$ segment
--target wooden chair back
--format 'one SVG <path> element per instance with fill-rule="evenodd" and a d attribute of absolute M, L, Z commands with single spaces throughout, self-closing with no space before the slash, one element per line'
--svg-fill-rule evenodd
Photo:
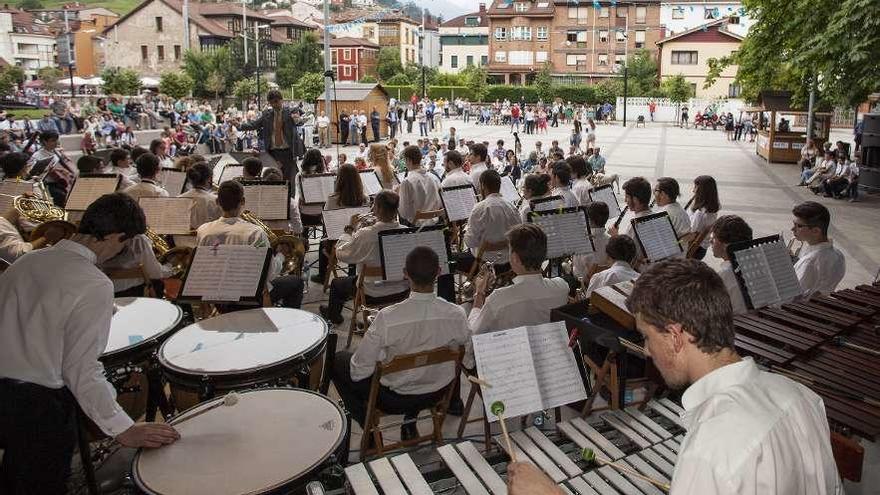
<path fill-rule="evenodd" d="M 417 222 L 423 220 L 440 219 L 445 213 L 445 209 L 437 209 L 439 210 L 434 210 L 418 211 L 414 217 L 414 221 Z"/>
<path fill-rule="evenodd" d="M 687 247 L 686 252 L 686 258 L 694 258 L 702 243 L 707 237 L 711 231 L 713 225 L 709 225 L 693 237 Z"/>

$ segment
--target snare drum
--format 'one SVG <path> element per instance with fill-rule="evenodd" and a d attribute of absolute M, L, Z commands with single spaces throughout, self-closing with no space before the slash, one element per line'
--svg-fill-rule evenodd
<path fill-rule="evenodd" d="M 133 459 L 132 476 L 138 488 L 144 493 L 153 495 L 196 494 L 224 495 L 290 493 L 300 489 L 331 463 L 344 462 L 348 444 L 348 422 L 343 410 L 329 398 L 311 391 L 299 389 L 263 389 L 240 393 L 238 402 L 232 406 L 222 405 L 188 420 L 184 419 L 224 399 L 220 398 L 199 405 L 181 414 L 171 421 L 182 437 L 174 444 L 157 449 L 140 449 Z"/>
<path fill-rule="evenodd" d="M 184 410 L 200 402 L 229 391 L 265 386 L 290 386 L 302 368 L 311 369 L 310 384 L 314 389 L 320 377 L 322 360 L 329 331 L 326 322 L 314 314 L 300 310 L 284 308 L 259 308 L 230 313 L 203 320 L 183 328 L 164 343 L 159 352 L 158 357 L 178 410 Z"/>

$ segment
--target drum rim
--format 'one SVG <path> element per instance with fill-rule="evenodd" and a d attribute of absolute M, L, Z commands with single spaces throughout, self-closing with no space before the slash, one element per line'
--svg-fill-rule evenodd
<path fill-rule="evenodd" d="M 322 337 L 310 346 L 298 353 L 279 360 L 248 368 L 242 368 L 234 370 L 216 371 L 196 370 L 187 368 L 183 368 L 168 361 L 164 355 L 165 348 L 171 340 L 170 338 L 162 343 L 157 353 L 157 359 L 163 371 L 185 376 L 199 377 L 206 376 L 226 376 L 233 377 L 285 366 L 290 363 L 310 359 L 313 355 L 321 353 L 319 349 L 325 346 L 329 335 L 329 326 L 326 321 L 319 317 L 313 319 L 322 325 Z M 290 308 L 276 308 L 296 311 L 312 315 L 312 313 L 300 309 Z M 198 323 L 198 321 L 181 329 L 181 333 L 187 328 Z"/>
<path fill-rule="evenodd" d="M 170 332 L 177 328 L 183 318 L 183 311 L 179 306 L 166 300 L 158 298 L 140 297 L 120 297 L 114 299 L 114 303 L 120 299 L 131 299 L 135 300 L 142 299 L 151 299 L 164 302 L 174 307 L 177 311 L 177 315 L 174 322 L 167 328 L 139 342 L 104 353 L 99 356 L 99 360 L 110 360 L 137 349 L 138 347 L 145 346 L 150 343 L 160 340 Z"/>
<path fill-rule="evenodd" d="M 240 395 L 268 391 L 290 391 L 303 392 L 318 396 L 331 405 L 339 414 L 342 426 L 339 437 L 334 443 L 328 453 L 305 469 L 300 476 L 288 478 L 268 487 L 249 492 L 242 495 L 263 495 L 273 493 L 277 490 L 287 487 L 299 480 L 308 476 L 317 468 L 322 465 L 339 450 L 343 442 L 349 439 L 349 428 L 346 411 L 337 402 L 328 396 L 312 390 L 289 387 L 272 387 L 236 392 Z M 138 489 L 149 495 L 163 495 L 163 493 L 151 490 L 140 477 L 138 470 L 139 460 L 145 448 L 138 448 L 131 461 L 130 472 L 131 477 Z M 169 425 L 175 418 L 180 417 L 195 409 L 207 406 L 217 401 L 223 401 L 224 397 L 217 397 L 198 404 L 180 412 L 168 420 Z"/>

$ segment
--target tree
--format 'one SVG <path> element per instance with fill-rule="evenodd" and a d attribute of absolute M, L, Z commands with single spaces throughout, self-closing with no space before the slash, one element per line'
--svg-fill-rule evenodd
<path fill-rule="evenodd" d="M 194 82 L 193 94 L 198 97 L 218 97 L 218 94 L 225 94 L 227 89 L 232 87 L 236 82 L 244 77 L 244 66 L 242 57 L 243 51 L 239 51 L 242 44 L 239 39 L 226 46 L 218 48 L 212 51 L 187 51 L 184 55 L 184 60 L 182 68 Z M 219 93 L 207 87 L 208 79 L 214 72 L 222 75 L 223 83 Z"/>
<path fill-rule="evenodd" d="M 101 77 L 104 81 L 102 87 L 106 94 L 137 95 L 141 87 L 140 76 L 137 72 L 131 69 L 109 68 L 101 72 Z"/>
<path fill-rule="evenodd" d="M 548 61 L 543 64 L 541 69 L 536 76 L 533 84 L 535 87 L 539 99 L 545 102 L 552 101 L 553 95 L 552 64 Z"/>
<path fill-rule="evenodd" d="M 658 67 L 657 63 L 648 51 L 643 48 L 628 56 L 627 60 L 628 90 L 628 94 L 634 96 L 650 96 L 654 94 L 658 86 Z"/>
<path fill-rule="evenodd" d="M 59 80 L 64 76 L 63 71 L 56 67 L 44 67 L 37 70 L 37 78 L 43 81 L 46 88 L 53 90 L 57 89 Z"/>
<path fill-rule="evenodd" d="M 304 73 L 294 87 L 294 97 L 311 103 L 316 103 L 318 98 L 324 92 L 324 77 L 321 72 Z"/>
<path fill-rule="evenodd" d="M 399 73 L 386 80 L 384 84 L 391 86 L 406 86 L 414 84 L 407 76 L 407 75 L 403 73 Z"/>
<path fill-rule="evenodd" d="M 400 52 L 398 48 L 388 47 L 384 47 L 380 49 L 377 62 L 377 72 L 380 80 L 387 81 L 395 75 L 403 72 L 403 67 L 400 61 Z"/>
<path fill-rule="evenodd" d="M 222 73 L 218 72 L 212 72 L 208 77 L 204 87 L 214 95 L 215 99 L 220 100 L 220 94 L 226 92 L 224 91 L 227 87 L 225 79 Z"/>
<path fill-rule="evenodd" d="M 246 102 L 257 95 L 257 91 L 258 89 L 255 78 L 247 78 L 237 81 L 232 88 L 232 94 L 238 99 L 244 102 Z M 265 94 L 267 90 L 267 84 L 265 80 L 261 78 L 259 88 L 261 94 Z"/>
<path fill-rule="evenodd" d="M 23 0 L 19 3 L 18 7 L 23 10 L 27 10 L 40 9 L 44 8 L 43 4 L 38 0 Z"/>
<path fill-rule="evenodd" d="M 13 96 L 17 90 L 20 84 L 24 82 L 25 78 L 25 74 L 21 68 L 17 66 L 7 66 L 0 71 L 0 96 L 7 97 Z"/>
<path fill-rule="evenodd" d="M 374 83 L 378 82 L 376 78 L 374 76 L 370 75 L 365 75 L 358 81 L 361 83 Z"/>
<path fill-rule="evenodd" d="M 471 92 L 474 98 L 478 101 L 482 101 L 488 93 L 488 73 L 485 67 L 472 66 L 468 66 L 460 72 L 461 76 L 465 80 L 465 85 Z"/>
<path fill-rule="evenodd" d="M 296 44 L 283 44 L 278 54 L 278 65 L 276 71 L 276 80 L 280 87 L 287 88 L 295 85 L 301 76 L 307 73 L 323 73 L 322 47 L 314 33 L 308 32 Z"/>
<path fill-rule="evenodd" d="M 679 74 L 663 80 L 661 87 L 663 93 L 665 97 L 676 103 L 676 115 L 678 116 L 681 103 L 687 101 L 693 94 L 693 90 L 691 86 L 686 80 L 682 74 Z"/>
<path fill-rule="evenodd" d="M 192 91 L 194 87 L 194 82 L 190 76 L 184 72 L 178 72 L 171 71 L 162 73 L 160 80 L 159 89 L 160 93 L 170 96 L 171 98 L 178 99 L 188 96 Z"/>
<path fill-rule="evenodd" d="M 609 78 L 601 81 L 594 86 L 596 100 L 600 103 L 611 102 L 616 101 L 616 98 L 623 95 L 623 80 L 620 78 Z"/>

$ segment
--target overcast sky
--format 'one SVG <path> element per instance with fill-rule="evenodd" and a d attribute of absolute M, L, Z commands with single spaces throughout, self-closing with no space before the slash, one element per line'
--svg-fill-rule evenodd
<path fill-rule="evenodd" d="M 429 9 L 433 15 L 438 15 L 442 14 L 443 18 L 447 20 L 460 15 L 478 10 L 480 0 L 414 0 L 416 4 Z M 488 4 L 492 0 L 484 0 Z"/>

